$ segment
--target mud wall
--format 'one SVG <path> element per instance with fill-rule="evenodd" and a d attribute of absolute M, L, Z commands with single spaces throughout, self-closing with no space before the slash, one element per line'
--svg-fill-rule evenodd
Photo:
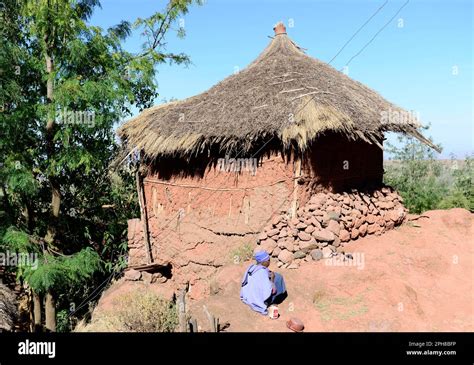
<path fill-rule="evenodd" d="M 257 242 L 257 237 L 271 221 L 275 215 L 290 217 L 296 208 L 299 217 L 314 194 L 321 192 L 327 193 L 351 186 L 379 184 L 382 174 L 382 152 L 365 143 L 341 141 L 338 136 L 329 136 L 313 146 L 312 151 L 304 156 L 301 167 L 292 159 L 277 152 L 264 156 L 257 161 L 235 160 L 224 157 L 211 163 L 204 159 L 189 163 L 172 159 L 159 161 L 156 171 L 150 171 L 144 181 L 144 188 L 153 258 L 159 262 L 170 262 L 173 279 L 179 284 L 187 282 L 202 289 L 206 287 L 205 281 L 213 275 L 219 267 L 248 257 Z M 130 220 L 129 225 L 129 266 L 145 264 L 146 260 L 142 226 L 138 220 Z M 363 168 L 364 161 L 369 165 Z M 341 150 L 341 144 L 347 145 Z M 295 200 L 298 204 L 294 207 Z"/>

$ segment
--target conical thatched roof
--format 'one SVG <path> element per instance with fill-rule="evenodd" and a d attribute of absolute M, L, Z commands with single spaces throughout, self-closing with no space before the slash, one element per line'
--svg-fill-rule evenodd
<path fill-rule="evenodd" d="M 161 105 L 148 109 L 122 126 L 118 132 L 124 142 L 130 147 L 142 150 L 147 157 L 153 158 L 165 155 L 190 156 L 208 151 L 212 146 L 231 154 L 254 150 L 263 141 L 271 139 L 281 141 L 282 147 L 297 146 L 303 150 L 318 136 L 330 131 L 340 132 L 350 139 L 360 139 L 379 145 L 385 131 L 393 131 L 411 134 L 432 147 L 437 148 L 417 131 L 418 126 L 415 121 L 389 123 L 381 120 L 382 111 L 394 115 L 398 112 L 407 113 L 364 85 L 351 79 L 327 64 L 305 54 L 287 35 L 283 26 L 279 24 L 275 28 L 276 35 L 258 58 L 246 68 L 238 73 L 230 76 L 203 93 L 187 99 Z"/>

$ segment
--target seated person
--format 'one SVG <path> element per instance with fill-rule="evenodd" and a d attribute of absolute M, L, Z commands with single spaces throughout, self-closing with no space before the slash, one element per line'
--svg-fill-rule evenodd
<path fill-rule="evenodd" d="M 244 275 L 240 294 L 241 300 L 255 311 L 265 315 L 268 314 L 267 307 L 273 304 L 280 304 L 287 296 L 285 284 L 282 275 L 271 271 L 268 268 L 270 264 L 270 255 L 265 251 L 260 251 L 255 253 L 254 257 L 257 264 L 252 264 L 247 270 Z"/>

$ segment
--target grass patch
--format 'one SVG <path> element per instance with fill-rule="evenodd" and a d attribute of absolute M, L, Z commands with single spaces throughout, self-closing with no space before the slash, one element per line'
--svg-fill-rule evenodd
<path fill-rule="evenodd" d="M 326 292 L 322 290 L 318 290 L 314 295 L 313 300 L 314 305 L 320 313 L 321 319 L 325 321 L 334 320 L 347 320 L 364 314 L 368 312 L 368 308 L 362 295 L 358 295 L 354 297 L 329 297 Z"/>
<path fill-rule="evenodd" d="M 253 250 L 254 250 L 251 244 L 247 243 L 238 247 L 231 251 L 230 256 L 231 261 L 236 264 L 250 260 L 253 256 Z"/>

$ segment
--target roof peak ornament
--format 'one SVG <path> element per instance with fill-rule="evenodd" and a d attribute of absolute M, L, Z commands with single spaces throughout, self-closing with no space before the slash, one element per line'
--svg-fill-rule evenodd
<path fill-rule="evenodd" d="M 275 33 L 275 36 L 282 34 L 287 34 L 286 32 L 286 28 L 284 24 L 280 21 L 275 25 L 273 29 Z"/>

